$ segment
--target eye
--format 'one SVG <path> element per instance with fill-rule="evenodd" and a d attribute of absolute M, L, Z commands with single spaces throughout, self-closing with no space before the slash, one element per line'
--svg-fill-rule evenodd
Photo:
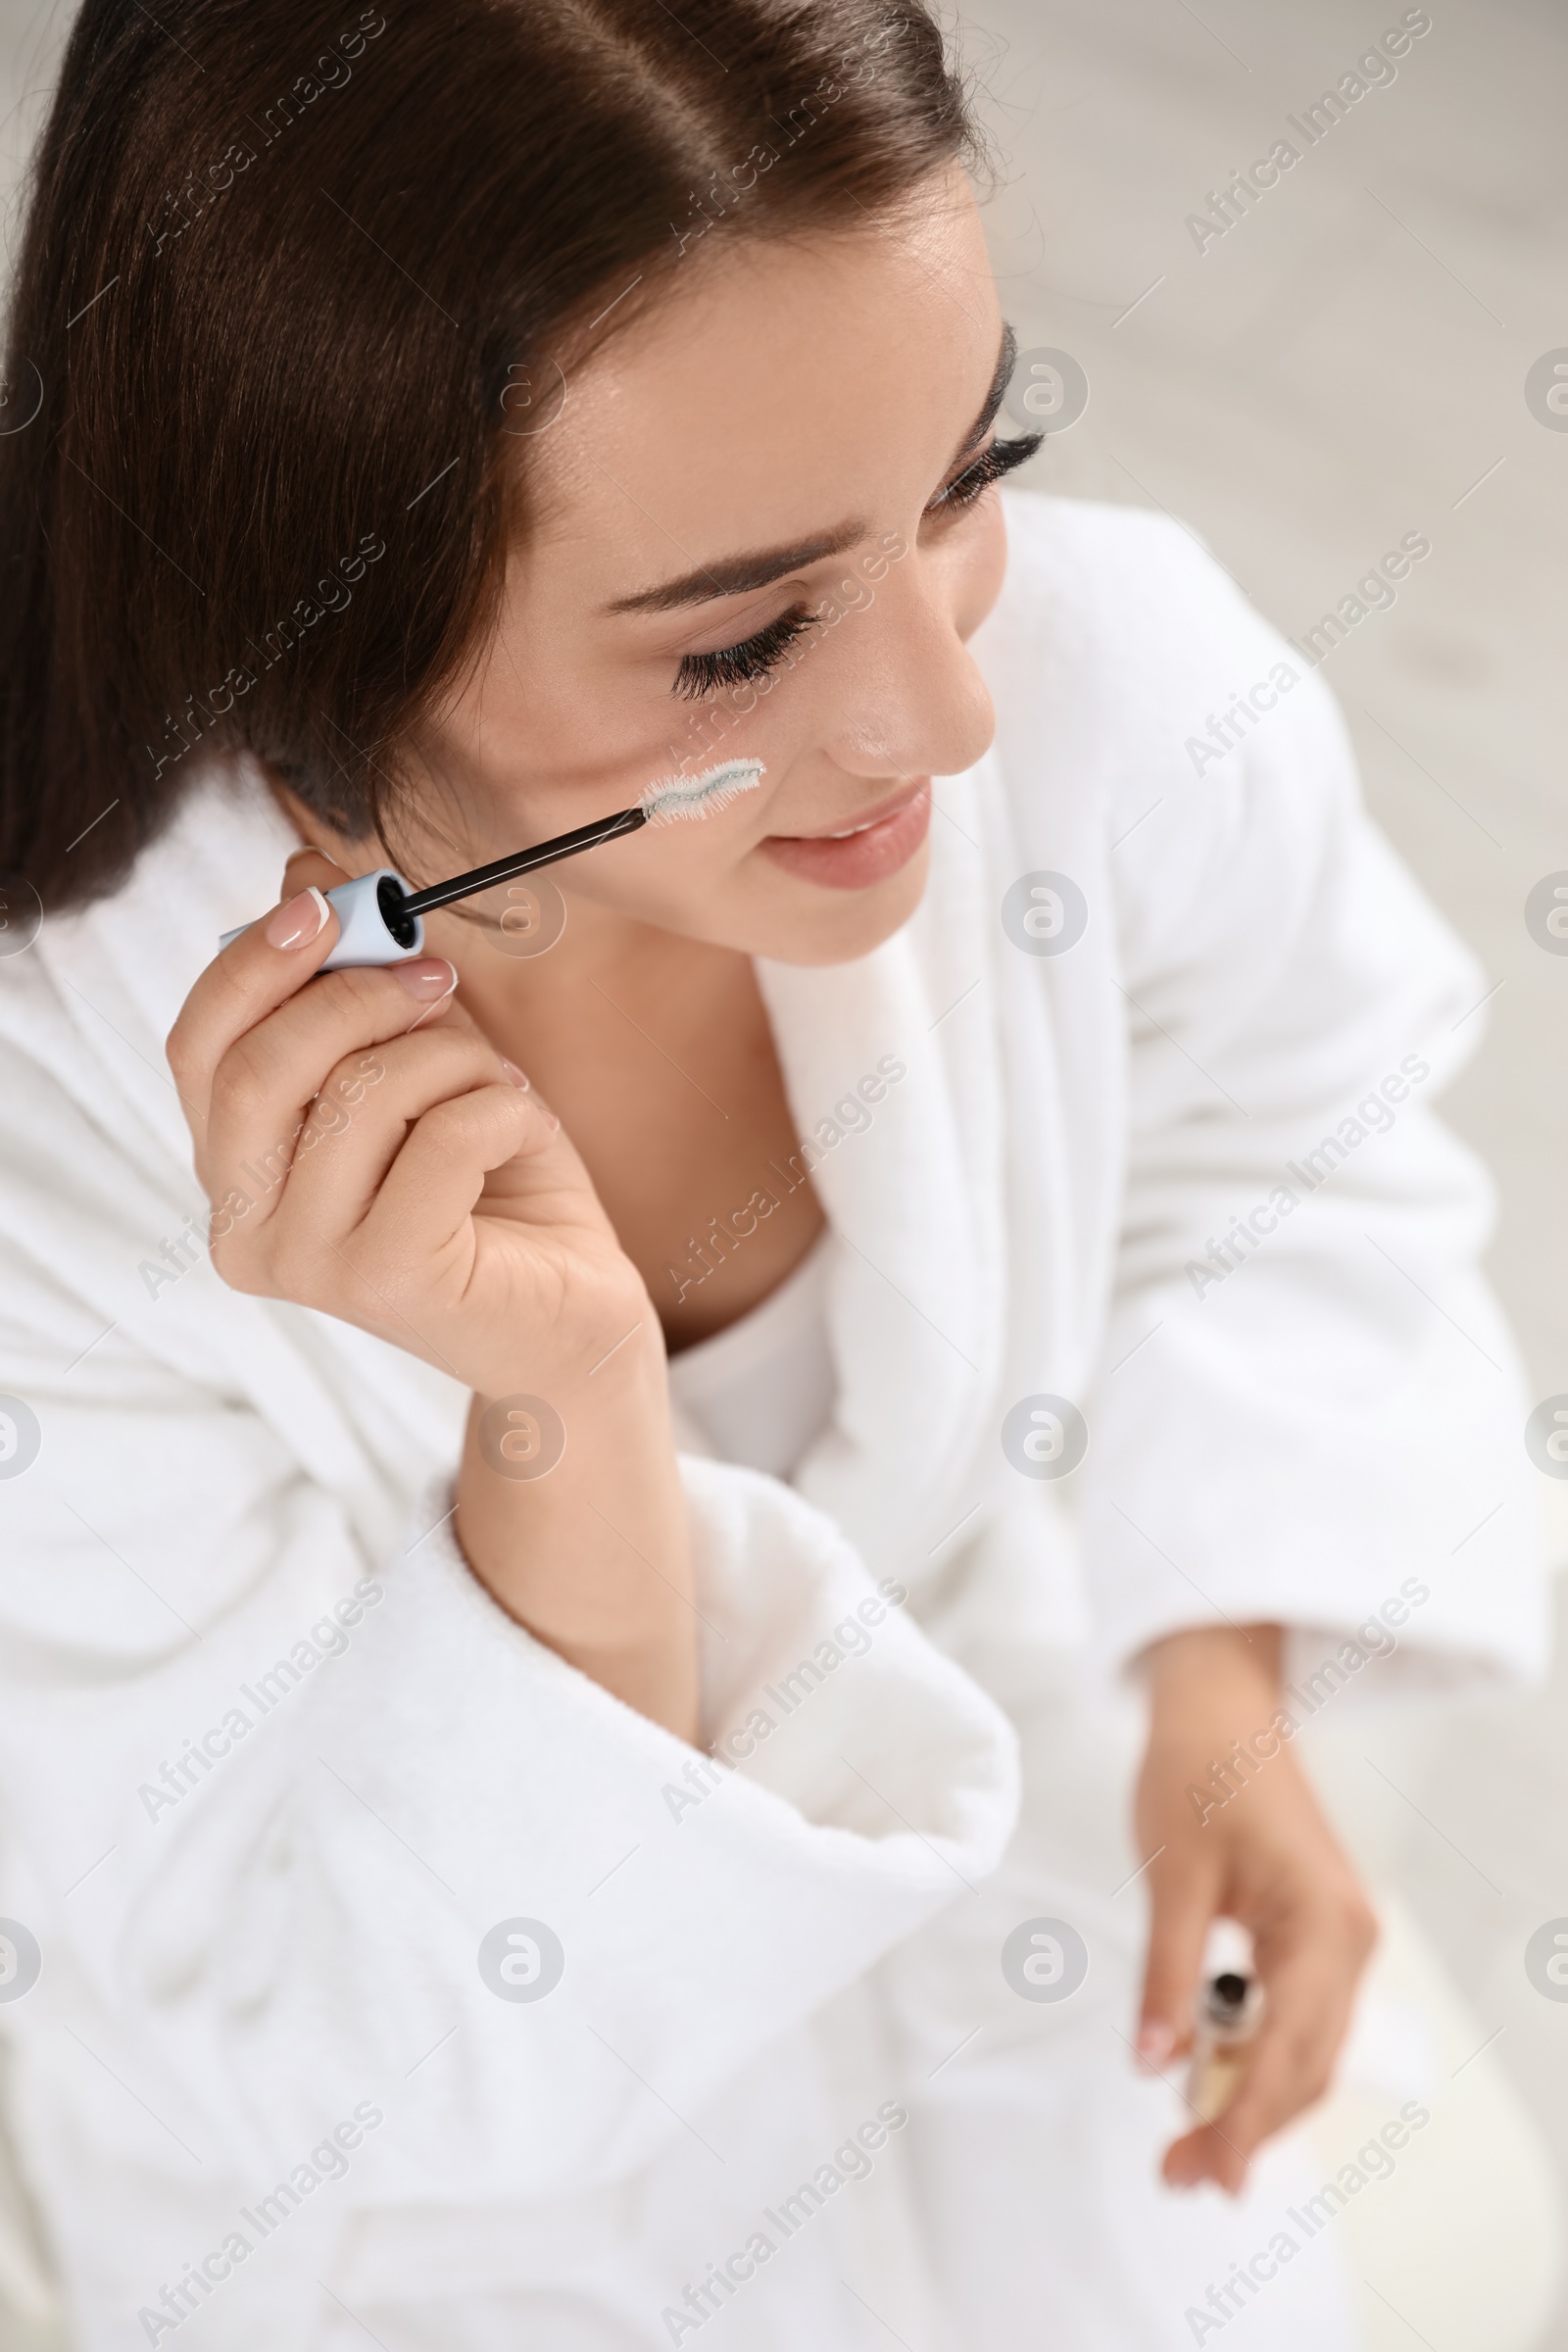
<path fill-rule="evenodd" d="M 732 646 L 706 653 L 687 655 L 681 659 L 672 692 L 681 697 L 696 698 L 727 686 L 739 685 L 762 676 L 777 667 L 795 641 L 816 624 L 814 616 L 798 607 L 785 612 L 752 636 Z"/>
<path fill-rule="evenodd" d="M 994 441 L 937 495 L 925 511 L 928 516 L 946 514 L 971 505 L 988 489 L 1036 454 L 1046 436 L 1041 431 L 1013 441 Z"/>

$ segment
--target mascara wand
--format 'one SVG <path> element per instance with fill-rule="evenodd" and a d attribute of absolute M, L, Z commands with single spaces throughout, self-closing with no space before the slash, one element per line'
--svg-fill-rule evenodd
<path fill-rule="evenodd" d="M 649 787 L 636 805 L 529 849 L 416 892 L 396 870 L 385 866 L 340 885 L 324 894 L 339 919 L 341 937 L 318 970 L 386 967 L 423 953 L 423 914 L 650 825 L 706 816 L 759 784 L 765 767 L 757 760 L 728 761 L 692 779 L 672 778 Z M 222 935 L 219 947 L 225 948 L 251 926 L 241 926 Z"/>

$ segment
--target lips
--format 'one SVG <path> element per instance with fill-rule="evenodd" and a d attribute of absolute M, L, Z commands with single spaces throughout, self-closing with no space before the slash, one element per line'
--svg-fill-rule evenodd
<path fill-rule="evenodd" d="M 929 830 L 931 808 L 930 778 L 914 779 L 856 819 L 851 827 L 809 835 L 770 835 L 759 845 L 760 851 L 788 872 L 825 887 L 851 891 L 868 888 L 901 869 L 921 846 Z"/>

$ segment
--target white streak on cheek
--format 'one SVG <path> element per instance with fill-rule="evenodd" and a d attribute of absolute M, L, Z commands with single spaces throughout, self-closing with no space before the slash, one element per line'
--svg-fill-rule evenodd
<path fill-rule="evenodd" d="M 723 808 L 741 794 L 757 788 L 765 772 L 764 763 L 756 760 L 729 760 L 693 777 L 668 777 L 650 786 L 639 801 L 651 824 L 704 816 Z"/>

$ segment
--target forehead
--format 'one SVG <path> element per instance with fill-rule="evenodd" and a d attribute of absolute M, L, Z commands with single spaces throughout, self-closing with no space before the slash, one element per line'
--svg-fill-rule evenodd
<path fill-rule="evenodd" d="M 982 402 L 994 368 L 1001 323 L 977 209 L 961 172 L 929 182 L 898 218 L 808 240 L 722 245 L 716 227 L 660 281 L 646 305 L 568 371 L 565 403 L 556 423 L 527 448 L 535 516 L 523 564 L 566 565 L 605 583 L 664 576 L 709 553 L 804 537 L 853 514 L 906 501 L 911 484 L 928 497 Z"/>

